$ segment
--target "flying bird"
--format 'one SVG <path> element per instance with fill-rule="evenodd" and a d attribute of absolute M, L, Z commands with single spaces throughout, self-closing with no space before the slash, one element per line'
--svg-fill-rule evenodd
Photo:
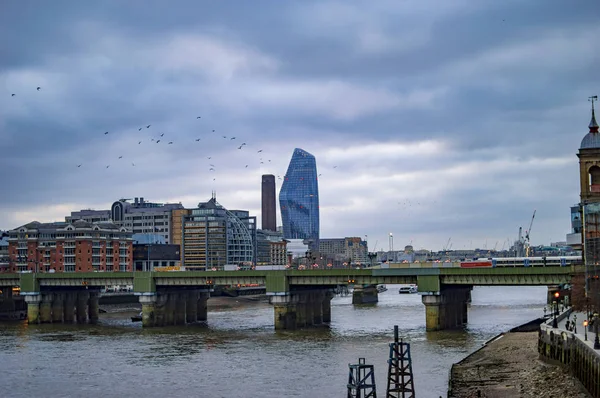
<path fill-rule="evenodd" d="M 160 139 L 159 139 L 155 142 L 158 143 L 160 142 Z"/>
<path fill-rule="evenodd" d="M 167 143 L 169 144 L 167 145 L 173 144 L 173 142 L 171 141 Z"/>
<path fill-rule="evenodd" d="M 142 130 L 141 126 L 138 130 L 139 131 L 141 131 Z"/>
<path fill-rule="evenodd" d="M 132 166 L 135 166 L 134 162 L 133 164 L 132 162 Z"/>
<path fill-rule="evenodd" d="M 164 135 L 164 133 L 161 133 L 160 136 L 163 137 Z"/>
<path fill-rule="evenodd" d="M 208 157 L 208 159 L 211 159 L 213 157 Z"/>
<path fill-rule="evenodd" d="M 214 167 L 215 167 L 213 164 L 209 164 L 209 166 Z"/>
<path fill-rule="evenodd" d="M 150 128 L 151 125 L 147 125 L 146 128 Z"/>
<path fill-rule="evenodd" d="M 245 165 L 245 168 L 248 168 L 248 165 Z"/>
<path fill-rule="evenodd" d="M 38 91 L 42 90 L 40 89 L 42 88 L 38 86 L 36 89 Z"/>
<path fill-rule="evenodd" d="M 259 153 L 260 153 L 264 150 L 261 149 L 256 152 Z"/>
<path fill-rule="evenodd" d="M 11 97 L 13 97 L 17 95 L 13 93 L 12 95 L 11 93 Z"/>
<path fill-rule="evenodd" d="M 233 140 L 237 138 L 236 137 L 232 137 L 229 139 Z"/>
<path fill-rule="evenodd" d="M 225 136 L 221 136 L 225 139 L 228 137 Z"/>
<path fill-rule="evenodd" d="M 109 132 L 105 132 L 104 135 L 107 135 L 108 133 Z"/>
<path fill-rule="evenodd" d="M 338 167 L 339 166 L 335 166 L 333 167 L 334 169 Z"/>
<path fill-rule="evenodd" d="M 246 142 L 242 143 L 242 146 L 248 145 L 245 143 Z"/>
<path fill-rule="evenodd" d="M 243 146 L 244 145 L 241 145 L 237 148 L 241 150 Z"/>
<path fill-rule="evenodd" d="M 201 117 L 202 116 L 197 116 L 197 119 L 200 119 Z"/>
<path fill-rule="evenodd" d="M 270 158 L 268 161 L 269 162 L 271 162 Z"/>
<path fill-rule="evenodd" d="M 154 141 L 153 137 L 151 140 L 152 141 Z"/>
<path fill-rule="evenodd" d="M 213 178 L 213 181 L 216 181 L 216 178 Z"/>
<path fill-rule="evenodd" d="M 265 163 L 261 161 L 260 164 L 264 164 Z"/>
<path fill-rule="evenodd" d="M 80 163 L 77 167 L 78 167 L 78 168 L 82 166 Z"/>
<path fill-rule="evenodd" d="M 122 159 L 123 157 L 124 156 L 119 156 L 119 159 Z"/>
<path fill-rule="evenodd" d="M 197 142 L 201 140 L 202 139 L 198 138 L 195 140 Z"/>
<path fill-rule="evenodd" d="M 142 141 L 139 141 L 138 144 L 141 144 Z"/>
<path fill-rule="evenodd" d="M 212 130 L 212 132 L 215 132 L 217 130 Z"/>
<path fill-rule="evenodd" d="M 107 165 L 106 168 L 109 168 L 110 166 L 111 165 Z"/>

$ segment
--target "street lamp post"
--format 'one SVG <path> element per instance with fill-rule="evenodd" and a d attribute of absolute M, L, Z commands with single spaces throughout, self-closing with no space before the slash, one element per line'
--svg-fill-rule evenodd
<path fill-rule="evenodd" d="M 587 333 L 588 321 L 587 319 L 583 321 L 584 331 L 584 340 L 587 341 Z"/>
<path fill-rule="evenodd" d="M 554 312 L 554 317 L 553 324 L 553 328 L 557 328 L 558 326 L 557 315 L 558 317 L 558 300 L 560 295 L 559 292 L 555 292 L 554 294 L 555 300 L 553 301 L 554 307 L 555 305 Z"/>
<path fill-rule="evenodd" d="M 594 345 L 594 349 L 600 349 L 600 340 L 598 334 L 598 320 L 599 322 L 598 316 L 598 312 L 594 313 L 594 319 L 593 317 L 595 336 Z"/>

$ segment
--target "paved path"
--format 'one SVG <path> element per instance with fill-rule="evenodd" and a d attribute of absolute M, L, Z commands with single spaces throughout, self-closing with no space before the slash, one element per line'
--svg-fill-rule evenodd
<path fill-rule="evenodd" d="M 576 333 L 574 333 L 578 339 L 587 344 L 592 350 L 594 345 L 594 340 L 596 336 L 593 328 L 589 329 L 587 333 L 587 339 L 586 341 L 585 329 L 583 325 L 583 321 L 587 318 L 586 313 L 582 312 L 572 312 L 569 317 L 562 320 L 558 323 L 558 329 L 562 330 L 566 330 L 566 322 L 569 321 L 572 323 L 575 319 L 576 323 Z M 545 322 L 550 326 L 552 326 L 552 318 Z M 600 323 L 598 329 L 600 336 Z M 596 352 L 600 353 L 600 349 L 595 351 L 598 351 Z"/>

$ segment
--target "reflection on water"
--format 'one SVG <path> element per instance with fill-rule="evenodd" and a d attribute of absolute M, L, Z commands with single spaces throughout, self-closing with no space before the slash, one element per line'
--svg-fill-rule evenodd
<path fill-rule="evenodd" d="M 238 308 L 222 308 L 209 312 L 209 323 L 179 327 L 142 329 L 140 323 L 132 323 L 129 317 L 140 310 L 133 307 L 125 311 L 102 314 L 100 325 L 28 325 L 24 322 L 0 324 L 0 357 L 3 391 L 11 391 L 11 397 L 75 397 L 136 396 L 154 397 L 185 396 L 220 397 L 307 397 L 344 396 L 348 373 L 348 363 L 355 363 L 360 356 L 375 365 L 376 381 L 380 395 L 385 392 L 389 344 L 393 338 L 393 326 L 398 324 L 402 338 L 410 342 L 416 388 L 420 397 L 437 397 L 446 393 L 448 372 L 451 364 L 458 361 L 496 334 L 542 315 L 546 297 L 546 287 L 474 288 L 467 329 L 461 331 L 425 332 L 424 307 L 418 294 L 400 295 L 396 286 L 388 286 L 389 290 L 379 295 L 379 304 L 366 306 L 352 306 L 350 297 L 336 297 L 332 302 L 332 327 L 279 332 L 273 331 L 273 309 L 269 304 L 258 302 Z"/>

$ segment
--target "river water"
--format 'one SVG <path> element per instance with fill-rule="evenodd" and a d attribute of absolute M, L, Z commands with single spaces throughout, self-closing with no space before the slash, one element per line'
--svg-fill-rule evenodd
<path fill-rule="evenodd" d="M 397 286 L 388 285 L 389 290 L 379 295 L 379 303 L 369 306 L 352 306 L 350 296 L 333 298 L 331 328 L 310 329 L 290 332 L 274 332 L 273 327 L 273 309 L 269 304 L 258 302 L 236 308 L 209 306 L 208 325 L 144 329 L 129 320 L 132 311 L 101 314 L 99 325 L 28 325 L 24 322 L 0 323 L 0 395 L 9 397 L 266 397 L 345 397 L 349 363 L 357 363 L 359 356 L 374 365 L 378 394 L 384 396 L 386 388 L 387 360 L 395 323 L 399 326 L 401 336 L 410 343 L 416 392 L 419 397 L 446 397 L 449 368 L 496 334 L 543 315 L 547 289 L 543 287 L 475 287 L 472 293 L 468 327 L 460 331 L 425 332 L 425 310 L 419 294 L 399 295 Z"/>

